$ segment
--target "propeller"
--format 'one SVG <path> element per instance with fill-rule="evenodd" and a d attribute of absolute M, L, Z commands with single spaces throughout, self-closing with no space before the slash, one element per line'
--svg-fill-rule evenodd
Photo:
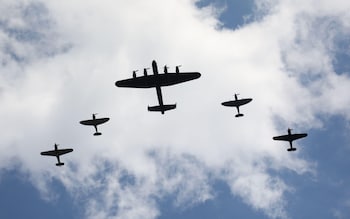
<path fill-rule="evenodd" d="M 168 70 L 169 66 L 165 65 L 164 68 L 164 73 L 168 73 Z"/>
<path fill-rule="evenodd" d="M 138 70 L 133 70 L 133 75 L 134 79 L 136 76 L 136 72 L 138 72 Z"/>
<path fill-rule="evenodd" d="M 151 69 L 149 68 L 144 68 L 144 76 L 147 76 L 147 70 Z"/>
<path fill-rule="evenodd" d="M 176 73 L 180 73 L 179 68 L 180 67 L 183 65 L 177 65 L 176 67 L 175 65 L 176 71 Z"/>
<path fill-rule="evenodd" d="M 93 118 L 94 120 L 95 118 L 95 116 L 99 113 L 94 113 L 92 114 Z"/>

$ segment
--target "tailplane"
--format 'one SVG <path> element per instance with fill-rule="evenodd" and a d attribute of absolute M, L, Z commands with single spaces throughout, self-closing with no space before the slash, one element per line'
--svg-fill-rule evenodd
<path fill-rule="evenodd" d="M 164 105 L 152 106 L 148 106 L 148 111 L 152 111 L 161 112 L 163 115 L 165 111 L 171 110 L 176 108 L 176 104 L 171 104 L 169 105 Z"/>
<path fill-rule="evenodd" d="M 291 151 L 296 151 L 298 149 L 294 148 L 289 148 L 286 150 L 290 152 Z"/>
<path fill-rule="evenodd" d="M 56 166 L 63 166 L 65 164 L 61 162 L 60 163 L 56 163 Z"/>

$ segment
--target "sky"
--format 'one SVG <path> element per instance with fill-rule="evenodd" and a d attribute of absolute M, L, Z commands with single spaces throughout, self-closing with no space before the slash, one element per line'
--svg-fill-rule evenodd
<path fill-rule="evenodd" d="M 50 0 L 0 0 L 0 115 L 3 129 L 0 140 L 0 218 L 109 218 L 123 219 L 264 218 L 327 218 L 344 219 L 350 217 L 349 161 L 350 101 L 350 2 L 343 0 L 254 0 L 243 1 L 233 0 L 151 0 L 147 1 L 91 0 L 58 1 Z M 163 114 L 147 111 L 147 106 L 157 105 L 156 89 L 116 88 L 115 81 L 132 77 L 132 71 L 150 67 L 152 60 L 156 60 L 160 69 L 166 64 L 172 72 L 178 64 L 181 71 L 197 71 L 202 74 L 199 79 L 162 89 L 164 104 L 177 104 L 177 108 Z M 308 137 L 294 142 L 297 152 L 287 152 L 288 142 L 272 141 L 273 136 L 286 134 L 289 127 L 295 133 L 308 133 Z M 74 152 L 60 157 L 65 166 L 57 167 L 55 158 L 40 156 L 40 152 L 53 149 L 55 142 L 62 148 L 73 148 Z M 110 121 L 100 126 L 101 136 L 93 136 L 93 128 L 80 125 L 79 121 L 90 118 L 93 112 L 99 117 L 110 117 Z M 252 102 L 240 108 L 245 117 L 235 118 L 236 109 L 223 107 L 221 102 L 233 99 L 236 92 L 240 98 L 253 98 Z"/>

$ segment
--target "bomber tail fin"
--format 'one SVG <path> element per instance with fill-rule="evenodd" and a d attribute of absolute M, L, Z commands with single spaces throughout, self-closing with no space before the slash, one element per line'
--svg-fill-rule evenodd
<path fill-rule="evenodd" d="M 164 105 L 152 106 L 148 106 L 148 111 L 152 111 L 161 112 L 163 115 L 165 111 L 171 110 L 176 108 L 176 104 L 171 104 L 169 105 Z"/>

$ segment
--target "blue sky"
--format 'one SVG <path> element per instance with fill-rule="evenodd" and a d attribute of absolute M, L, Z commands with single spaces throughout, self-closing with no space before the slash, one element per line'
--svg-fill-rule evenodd
<path fill-rule="evenodd" d="M 70 195 L 66 192 L 64 187 L 58 182 L 52 183 L 52 189 L 54 189 L 60 194 L 57 200 L 49 202 L 43 200 L 35 187 L 27 181 L 26 177 L 21 173 L 15 170 L 3 172 L 2 174 L 1 187 L 1 192 L 2 196 L 1 201 L 1 218 L 21 218 L 25 217 L 38 218 L 82 218 L 82 213 L 72 199 Z"/>
<path fill-rule="evenodd" d="M 234 0 L 165 2 L 135 3 L 144 10 L 139 10 L 131 3 L 115 2 L 112 8 L 107 0 L 99 4 L 92 0 L 78 3 L 33 1 L 14 3 L 8 0 L 0 4 L 0 57 L 1 63 L 0 102 L 3 106 L 1 113 L 7 131 L 0 143 L 0 218 L 188 218 L 350 218 L 349 160 L 350 96 L 349 60 L 350 56 L 350 26 L 346 11 L 350 4 L 343 1 L 335 1 L 332 7 L 325 0 L 313 7 L 314 1 L 310 0 L 299 5 L 289 1 L 242 1 Z M 199 70 L 202 74 L 199 82 L 162 90 L 166 102 L 178 102 L 176 112 L 162 116 L 147 112 L 146 106 L 155 102 L 155 91 L 119 90 L 113 86 L 115 80 L 130 77 L 130 71 L 148 65 L 152 59 L 174 66 L 181 62 L 183 70 Z M 234 92 L 240 92 L 242 97 L 250 96 L 254 101 L 243 108 L 246 117 L 235 119 L 231 109 L 221 109 L 220 102 L 233 97 Z M 92 131 L 79 126 L 78 121 L 98 111 L 100 115 L 110 116 L 112 120 L 101 128 L 103 135 L 98 138 L 91 136 Z M 288 154 L 286 142 L 272 142 L 272 136 L 286 133 L 288 126 L 296 132 L 308 132 L 308 137 L 294 143 L 299 151 Z M 63 147 L 74 147 L 74 153 L 61 157 L 66 166 L 59 168 L 54 165 L 55 159 L 39 156 L 40 151 L 51 149 L 56 141 Z"/>

